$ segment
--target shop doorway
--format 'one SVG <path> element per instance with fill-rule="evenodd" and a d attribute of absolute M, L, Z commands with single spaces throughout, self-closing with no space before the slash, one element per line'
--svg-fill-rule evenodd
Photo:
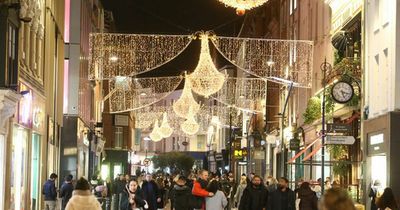
<path fill-rule="evenodd" d="M 387 182 L 387 159 L 386 155 L 374 155 L 376 156 L 371 156 L 371 163 L 370 167 L 371 171 L 371 184 L 375 183 L 376 181 L 379 182 L 380 182 L 380 186 L 378 188 L 378 194 L 382 194 L 384 189 L 386 188 Z"/>
<path fill-rule="evenodd" d="M 40 162 L 40 141 L 41 137 L 39 134 L 33 133 L 32 136 L 32 142 L 31 163 L 31 208 L 32 210 L 36 210 L 38 209 L 39 201 L 39 184 L 40 176 L 39 178 L 40 170 L 40 166 L 39 168 Z"/>

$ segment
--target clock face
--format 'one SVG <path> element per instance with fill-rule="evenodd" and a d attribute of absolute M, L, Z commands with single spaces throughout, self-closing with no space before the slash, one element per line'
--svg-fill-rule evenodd
<path fill-rule="evenodd" d="M 334 86 L 332 88 L 332 93 L 331 93 L 334 100 L 339 103 L 345 103 L 349 102 L 352 98 L 354 94 L 354 91 L 353 86 L 346 82 L 341 81 L 334 84 Z"/>

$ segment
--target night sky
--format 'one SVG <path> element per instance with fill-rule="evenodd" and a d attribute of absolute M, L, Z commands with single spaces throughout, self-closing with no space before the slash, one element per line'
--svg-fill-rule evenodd
<path fill-rule="evenodd" d="M 197 31 L 214 31 L 217 35 L 224 36 L 237 36 L 245 16 L 236 16 L 235 9 L 226 7 L 216 0 L 101 0 L 105 9 L 113 12 L 115 22 L 118 33 L 153 34 L 191 34 Z M 194 41 L 183 53 L 174 60 L 163 66 L 150 72 L 140 75 L 140 77 L 177 75 L 186 70 L 190 71 L 194 70 L 198 60 L 200 41 Z M 219 61 L 219 68 L 229 63 L 226 61 Z"/>

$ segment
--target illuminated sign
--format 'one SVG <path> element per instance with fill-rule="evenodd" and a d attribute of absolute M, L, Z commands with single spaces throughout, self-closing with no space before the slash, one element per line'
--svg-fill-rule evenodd
<path fill-rule="evenodd" d="M 361 0 L 354 0 L 350 1 L 343 1 L 343 3 L 334 10 L 332 16 L 332 26 L 331 30 L 332 34 L 334 34 L 344 25 L 361 11 L 363 3 L 363 1 Z"/>

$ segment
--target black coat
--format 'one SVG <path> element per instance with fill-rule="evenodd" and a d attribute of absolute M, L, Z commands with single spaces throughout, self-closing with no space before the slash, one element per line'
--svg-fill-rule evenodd
<path fill-rule="evenodd" d="M 129 194 L 126 188 L 120 195 L 119 208 L 119 210 L 130 210 L 132 209 L 129 202 Z M 138 188 L 135 193 L 135 199 L 136 206 L 137 208 L 144 207 L 145 203 L 146 204 L 143 198 L 143 193 L 141 189 L 139 188 Z"/>
<path fill-rule="evenodd" d="M 66 209 L 65 208 L 68 202 L 72 196 L 72 195 L 74 188 L 72 183 L 66 183 L 66 182 L 61 186 L 60 191 L 60 198 L 62 198 L 62 209 Z"/>
<path fill-rule="evenodd" d="M 268 199 L 268 193 L 266 189 L 263 185 L 261 185 L 257 188 L 253 187 L 253 184 L 249 184 L 245 189 L 241 198 L 240 203 L 239 210 L 261 210 L 266 207 Z"/>
<path fill-rule="evenodd" d="M 282 198 L 285 192 L 283 192 L 279 189 L 278 189 L 273 192 L 269 194 L 267 208 L 267 210 L 280 210 L 284 209 L 282 205 Z M 285 202 L 285 205 L 287 205 L 287 210 L 296 210 L 295 199 L 296 199 L 295 194 L 291 189 L 288 188 L 286 189 L 287 193 L 287 202 Z"/>
<path fill-rule="evenodd" d="M 149 181 L 151 182 L 144 181 L 142 185 L 142 187 L 144 198 L 147 202 L 149 206 L 148 210 L 157 210 L 157 199 L 160 198 L 160 193 L 158 187 L 158 185 L 153 181 Z M 150 188 L 151 190 L 148 189 Z"/>
<path fill-rule="evenodd" d="M 191 194 L 191 189 L 187 186 L 180 186 L 176 184 L 170 193 L 170 198 L 172 199 L 175 210 L 186 210 L 190 209 L 190 205 L 189 202 L 192 195 Z"/>
<path fill-rule="evenodd" d="M 304 189 L 300 188 L 298 191 L 298 196 L 300 200 L 299 209 L 300 210 L 318 210 L 318 199 L 315 192 L 313 191 L 309 188 Z"/>

